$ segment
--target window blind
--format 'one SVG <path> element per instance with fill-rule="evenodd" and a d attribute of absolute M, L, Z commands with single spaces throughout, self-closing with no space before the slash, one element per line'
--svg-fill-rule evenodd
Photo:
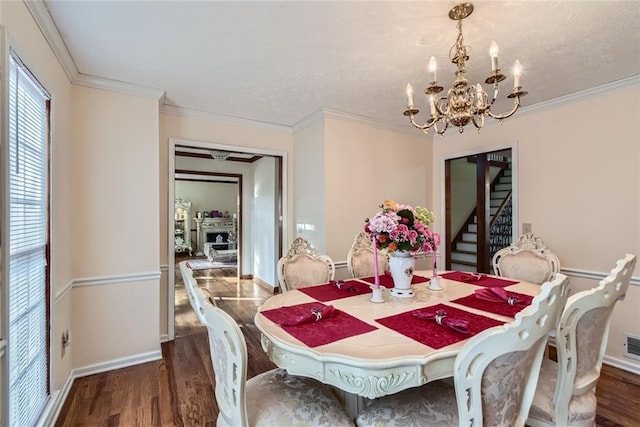
<path fill-rule="evenodd" d="M 9 150 L 8 191 L 9 195 L 8 276 L 8 300 L 9 312 L 8 335 L 9 398 L 8 425 L 13 426 L 29 426 L 34 425 L 48 398 L 48 323 L 47 296 L 48 276 L 47 271 L 48 207 L 48 96 L 12 53 L 9 60 Z"/>

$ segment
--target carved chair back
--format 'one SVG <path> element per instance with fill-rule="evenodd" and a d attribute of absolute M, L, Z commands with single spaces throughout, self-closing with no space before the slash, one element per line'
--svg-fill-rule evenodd
<path fill-rule="evenodd" d="M 542 285 L 540 294 L 535 297 L 529 306 L 517 314 L 513 322 L 487 330 L 470 339 L 457 356 L 454 367 L 454 378 L 459 419 L 459 425 L 474 425 L 523 426 L 527 418 L 536 387 L 541 363 L 549 332 L 553 330 L 568 296 L 568 278 L 562 274 L 557 274 L 554 279 Z"/>
<path fill-rule="evenodd" d="M 353 277 L 364 277 L 373 275 L 375 271 L 374 264 L 374 253 L 371 239 L 367 233 L 361 232 L 355 236 L 354 241 L 347 255 L 347 266 L 349 271 Z M 381 273 L 388 269 L 388 255 L 383 251 L 378 251 L 378 271 Z"/>
<path fill-rule="evenodd" d="M 498 251 L 494 256 L 492 261 L 494 274 L 505 277 L 541 284 L 551 279 L 555 273 L 560 272 L 560 263 L 558 257 L 547 248 L 541 238 L 532 233 L 526 233 L 520 237 L 518 241 L 509 246 Z"/>
<path fill-rule="evenodd" d="M 328 256 L 321 253 L 316 249 L 305 239 L 298 237 L 292 243 L 286 255 L 280 258 L 277 265 L 277 274 L 280 286 L 283 292 L 288 290 L 327 282 L 334 279 L 335 275 L 335 265 L 332 259 Z"/>
<path fill-rule="evenodd" d="M 532 425 L 573 425 L 573 419 L 584 419 L 588 425 L 594 425 L 596 405 L 594 390 L 599 377 L 607 342 L 612 312 L 617 301 L 624 299 L 636 264 L 636 256 L 628 254 L 619 260 L 606 278 L 600 281 L 597 287 L 574 294 L 568 300 L 559 321 L 556 338 L 557 358 L 557 377 L 548 379 L 547 384 L 540 384 L 528 422 Z M 556 391 L 544 389 L 556 379 Z M 542 394 L 547 394 L 544 398 L 549 404 L 537 404 L 543 400 Z M 578 411 L 588 412 L 588 417 L 582 417 Z"/>

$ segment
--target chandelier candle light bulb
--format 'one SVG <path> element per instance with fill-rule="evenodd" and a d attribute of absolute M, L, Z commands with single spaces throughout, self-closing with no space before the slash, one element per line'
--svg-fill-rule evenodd
<path fill-rule="evenodd" d="M 431 82 L 435 83 L 437 81 L 436 76 L 437 64 L 436 59 L 433 55 L 431 57 L 428 64 L 428 69 L 431 74 Z"/>
<path fill-rule="evenodd" d="M 498 55 L 499 49 L 497 43 L 493 40 L 490 45 L 490 50 L 489 50 L 491 58 L 492 70 L 494 72 L 499 69 L 498 68 Z"/>
<path fill-rule="evenodd" d="M 413 108 L 414 104 L 413 97 L 413 89 L 410 83 L 408 83 L 406 89 L 406 91 L 408 106 L 409 109 Z"/>
<path fill-rule="evenodd" d="M 514 89 L 516 89 L 521 86 L 520 85 L 520 79 L 522 71 L 522 67 L 519 61 L 517 60 L 516 60 L 513 67 L 514 83 Z"/>

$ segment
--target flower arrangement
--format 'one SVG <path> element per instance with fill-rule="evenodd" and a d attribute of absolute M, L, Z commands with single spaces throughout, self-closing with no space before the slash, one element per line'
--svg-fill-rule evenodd
<path fill-rule="evenodd" d="M 399 251 L 407 251 L 414 255 L 418 253 L 435 253 L 440 243 L 440 235 L 429 230 L 429 226 L 434 220 L 434 214 L 426 208 L 418 206 L 414 208 L 408 205 L 398 204 L 391 200 L 386 200 L 380 205 L 381 211 L 371 218 L 366 220 L 365 231 L 375 238 L 378 249 L 385 249 L 390 252 Z"/>

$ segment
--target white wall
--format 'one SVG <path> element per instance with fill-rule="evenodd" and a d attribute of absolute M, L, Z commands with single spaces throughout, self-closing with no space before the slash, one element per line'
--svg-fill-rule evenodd
<path fill-rule="evenodd" d="M 276 184 L 276 159 L 272 157 L 264 157 L 254 163 L 253 213 L 253 235 L 254 261 L 253 266 L 254 277 L 274 287 L 278 285 L 276 270 L 278 242 L 278 222 L 276 200 L 277 191 Z"/>
<path fill-rule="evenodd" d="M 230 214 L 237 214 L 238 198 L 238 183 L 234 182 L 223 182 L 189 181 L 179 180 L 175 182 L 175 199 L 181 198 L 182 200 L 192 202 L 191 209 L 191 217 L 195 218 L 197 211 L 208 212 L 216 210 L 223 214 L 226 212 Z M 191 228 L 195 228 L 195 224 L 192 220 Z"/>
<path fill-rule="evenodd" d="M 469 130 L 463 133 L 449 132 L 444 138 L 434 140 L 433 181 L 436 212 L 441 211 L 443 157 L 459 152 L 485 149 L 496 144 L 505 144 L 517 141 L 517 163 L 520 231 L 522 222 L 531 223 L 533 232 L 541 236 L 547 245 L 559 256 L 562 268 L 606 274 L 625 253 L 640 254 L 640 155 L 639 151 L 640 131 L 640 88 L 636 87 L 603 95 L 579 100 L 537 112 L 520 112 L 505 121 L 502 126 L 488 125 L 479 133 Z M 640 287 L 632 284 L 624 302 L 618 304 L 614 313 L 606 356 L 621 360 L 640 369 L 638 360 L 623 358 L 622 333 L 627 332 L 640 336 L 637 308 L 640 304 Z M 597 281 L 577 278 L 574 273 L 570 279 L 573 292 L 594 286 Z"/>
<path fill-rule="evenodd" d="M 293 163 L 294 167 L 293 179 L 295 207 L 295 221 L 296 231 L 290 238 L 291 242 L 297 237 L 302 237 L 308 241 L 321 252 L 326 252 L 326 225 L 325 214 L 326 206 L 325 183 L 325 138 L 324 119 L 321 117 L 294 134 L 295 148 Z M 285 254 L 290 242 L 285 242 Z"/>

